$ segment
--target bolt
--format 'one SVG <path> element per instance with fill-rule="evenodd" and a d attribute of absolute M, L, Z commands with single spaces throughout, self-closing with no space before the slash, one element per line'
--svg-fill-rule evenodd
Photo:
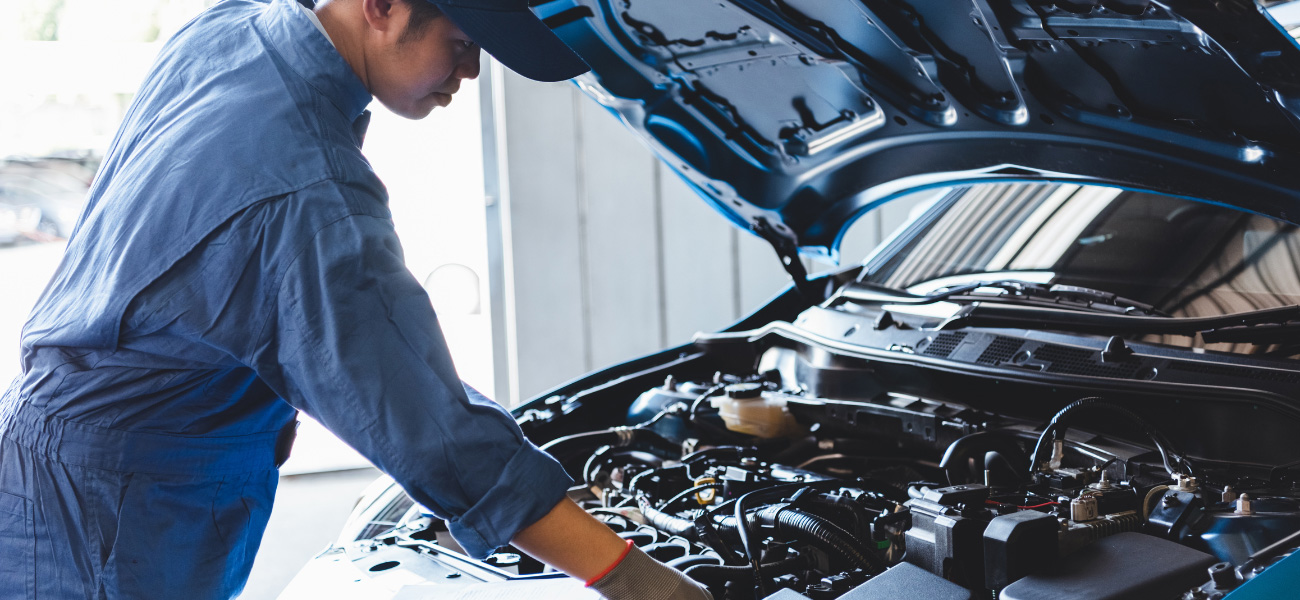
<path fill-rule="evenodd" d="M 1105 491 L 1110 490 L 1114 487 L 1110 481 L 1108 471 L 1102 470 L 1099 481 L 1089 486 L 1092 489 L 1100 491 Z"/>
<path fill-rule="evenodd" d="M 1230 586 L 1236 583 L 1236 578 L 1231 568 L 1230 563 L 1224 562 L 1220 562 L 1208 568 L 1209 574 L 1216 588 L 1222 588 Z"/>
<path fill-rule="evenodd" d="M 1238 496 L 1235 490 L 1230 486 L 1225 486 L 1221 497 L 1222 501 L 1226 503 L 1231 503 L 1235 501 Z"/>
<path fill-rule="evenodd" d="M 1254 514 L 1252 503 L 1252 498 L 1248 495 L 1250 494 L 1242 493 L 1237 500 L 1237 506 L 1234 512 L 1239 515 L 1250 515 Z"/>
<path fill-rule="evenodd" d="M 1180 502 L 1179 498 L 1175 495 L 1171 495 L 1164 496 L 1162 503 L 1167 507 L 1177 506 Z"/>

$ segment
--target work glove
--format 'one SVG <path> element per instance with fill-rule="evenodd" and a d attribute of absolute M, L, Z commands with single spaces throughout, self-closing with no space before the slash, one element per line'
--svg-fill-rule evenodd
<path fill-rule="evenodd" d="M 713 600 L 711 594 L 704 588 L 681 572 L 656 561 L 634 545 L 629 544 L 628 551 L 608 572 L 589 583 L 588 587 L 596 591 L 609 600 Z"/>

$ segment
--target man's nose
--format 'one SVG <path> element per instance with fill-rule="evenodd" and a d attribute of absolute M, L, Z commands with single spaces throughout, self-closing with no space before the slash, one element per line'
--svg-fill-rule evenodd
<path fill-rule="evenodd" d="M 475 48 L 475 52 L 473 52 L 472 57 L 467 57 L 458 67 L 455 73 L 456 76 L 462 79 L 476 79 L 480 72 L 480 65 L 481 61 L 479 49 Z"/>

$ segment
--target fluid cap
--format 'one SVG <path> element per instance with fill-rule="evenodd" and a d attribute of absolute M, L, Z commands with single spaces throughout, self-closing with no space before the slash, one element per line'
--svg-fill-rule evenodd
<path fill-rule="evenodd" d="M 763 385 L 756 383 L 739 383 L 726 386 L 725 391 L 727 397 L 738 400 L 745 399 L 755 399 L 760 397 L 763 390 Z"/>

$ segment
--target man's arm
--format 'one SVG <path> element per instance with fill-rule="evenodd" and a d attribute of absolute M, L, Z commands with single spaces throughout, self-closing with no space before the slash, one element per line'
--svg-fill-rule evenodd
<path fill-rule="evenodd" d="M 282 398 L 321 422 L 395 479 L 416 501 L 447 521 L 450 531 L 471 556 L 482 557 L 516 539 L 524 551 L 568 573 L 587 579 L 603 574 L 591 587 L 612 599 L 697 599 L 708 595 L 675 595 L 677 590 L 699 590 L 690 580 L 624 544 L 618 536 L 565 497 L 572 482 L 560 464 L 526 439 L 507 410 L 460 383 L 426 293 L 406 268 L 391 221 L 381 216 L 351 215 L 320 228 L 283 269 L 271 316 L 248 362 Z M 668 592 L 647 597 L 639 589 L 646 585 Z M 316 194 L 347 194 L 347 190 L 324 186 Z M 627 586 L 603 589 L 611 582 Z"/>
<path fill-rule="evenodd" d="M 513 540 L 513 545 L 534 557 L 576 578 L 584 580 L 590 588 L 613 600 L 712 600 L 711 595 L 701 586 L 681 573 L 654 560 L 566 498 L 559 503 L 542 519 L 522 530 Z"/>
<path fill-rule="evenodd" d="M 263 335 L 247 362 L 284 400 L 316 419 L 401 484 L 411 497 L 442 519 L 469 554 L 480 558 L 507 544 L 522 528 L 541 519 L 562 499 L 572 482 L 558 462 L 529 442 L 506 409 L 461 385 L 426 292 L 405 267 L 392 222 L 382 216 L 350 215 L 322 227 L 279 270 L 282 274 Z M 328 195 L 349 195 L 350 189 L 326 186 L 302 192 L 304 202 L 344 204 Z"/>
<path fill-rule="evenodd" d="M 626 542 L 605 525 L 566 498 L 560 502 L 541 519 L 519 532 L 511 542 L 514 546 L 534 557 L 576 578 L 587 581 L 603 573 L 621 557 L 626 549 Z"/>

